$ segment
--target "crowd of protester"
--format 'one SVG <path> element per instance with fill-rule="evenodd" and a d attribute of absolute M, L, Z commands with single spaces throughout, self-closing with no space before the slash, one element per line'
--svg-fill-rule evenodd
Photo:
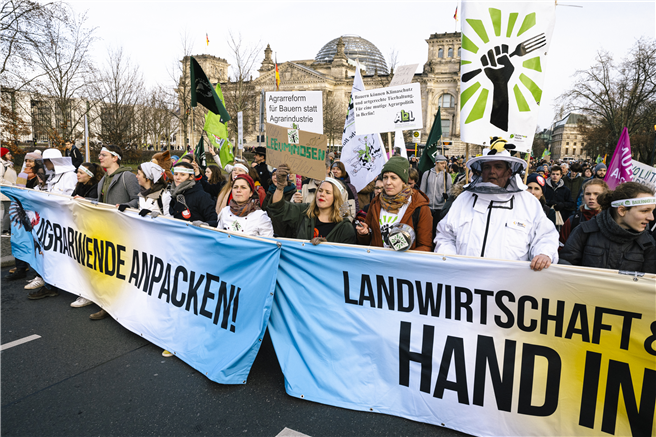
<path fill-rule="evenodd" d="M 214 150 L 208 152 L 215 162 L 202 169 L 190 153 L 178 158 L 167 151 L 154 154 L 152 160 L 139 165 L 136 171 L 122 164 L 123 151 L 118 146 L 106 145 L 98 155 L 100 165 L 83 161 L 78 150 L 68 144 L 65 157 L 56 148 L 27 153 L 21 173 L 25 187 L 116 206 L 121 211 L 133 207 L 141 215 L 164 216 L 251 236 L 298 238 L 311 241 L 315 245 L 323 242 L 356 244 L 502 259 L 530 261 L 532 270 L 542 270 L 554 263 L 651 273 L 656 273 L 656 251 L 654 213 L 656 202 L 653 189 L 635 182 L 625 182 L 612 191 L 604 181 L 606 167 L 603 163 L 534 161 L 529 167 L 526 161 L 509 153 L 505 140 L 494 138 L 489 152 L 470 159 L 437 155 L 433 169 L 419 174 L 415 157 L 392 156 L 384 165 L 381 173 L 359 192 L 353 187 L 345 165 L 331 153 L 326 161 L 326 174 L 323 180 L 304 178 L 299 188 L 287 164 L 274 169 L 266 165 L 266 148 L 257 147 L 253 163 L 239 158 L 224 168 Z M 38 276 L 24 287 L 33 291 L 27 296 L 34 300 L 57 295 L 59 290 Z M 2 183 L 17 184 L 9 151 L 2 148 Z M 6 279 L 12 280 L 26 277 L 30 265 L 18 259 Z M 7 213 L 10 199 L 3 195 L 3 234 L 10 231 Z M 93 303 L 80 296 L 71 306 L 81 307 Z M 90 316 L 94 320 L 105 318 L 108 314 L 103 310 Z"/>

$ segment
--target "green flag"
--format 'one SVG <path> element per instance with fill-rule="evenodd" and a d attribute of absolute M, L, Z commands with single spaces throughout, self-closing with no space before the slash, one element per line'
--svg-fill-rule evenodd
<path fill-rule="evenodd" d="M 201 138 L 194 151 L 194 156 L 195 160 L 201 168 L 204 171 L 207 166 L 205 154 L 204 142 L 201 134 Z"/>
<path fill-rule="evenodd" d="M 547 149 L 545 149 L 542 154 L 541 159 L 544 159 L 550 155 L 550 151 Z"/>
<path fill-rule="evenodd" d="M 435 164 L 434 158 L 438 153 L 438 143 L 442 136 L 441 121 L 441 108 L 438 107 L 438 111 L 437 113 L 422 155 L 418 165 L 418 171 L 422 173 L 431 169 Z"/>
<path fill-rule="evenodd" d="M 218 96 L 204 72 L 196 60 L 190 56 L 191 99 L 191 107 L 196 107 L 198 102 L 210 111 L 221 116 L 224 122 L 230 121 L 230 117 L 224 106 L 225 104 Z"/>
<path fill-rule="evenodd" d="M 211 112 L 206 113 L 204 129 L 207 134 L 211 146 L 219 149 L 219 156 L 223 167 L 234 160 L 233 150 L 233 146 L 228 140 L 228 133 L 227 126 L 220 116 Z M 217 84 L 215 92 L 219 97 L 222 102 L 224 99 L 220 85 L 221 84 Z"/>

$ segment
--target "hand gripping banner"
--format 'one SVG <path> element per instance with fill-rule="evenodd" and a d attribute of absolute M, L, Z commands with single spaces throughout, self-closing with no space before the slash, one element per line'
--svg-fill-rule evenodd
<path fill-rule="evenodd" d="M 241 384 L 245 382 L 261 343 L 270 314 L 280 250 L 275 241 L 243 237 L 196 227 L 187 222 L 161 217 L 140 217 L 137 213 L 129 211 L 122 213 L 112 206 L 75 200 L 69 197 L 3 186 L 1 192 L 11 198 L 12 248 L 14 256 L 29 263 L 47 283 L 95 301 L 127 329 L 170 351 L 215 382 L 227 384 Z"/>
<path fill-rule="evenodd" d="M 541 272 L 531 271 L 528 263 L 410 252 L 400 254 L 386 249 L 284 241 L 275 299 L 269 329 L 285 379 L 286 393 L 299 398 L 350 409 L 395 415 L 476 435 L 652 435 L 656 394 L 656 276 L 639 276 L 607 270 L 554 265 Z"/>

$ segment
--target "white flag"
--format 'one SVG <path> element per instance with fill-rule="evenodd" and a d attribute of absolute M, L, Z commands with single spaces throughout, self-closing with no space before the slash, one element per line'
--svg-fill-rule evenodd
<path fill-rule="evenodd" d="M 342 142 L 342 151 L 341 160 L 344 164 L 349 175 L 351 184 L 359 191 L 364 188 L 379 175 L 386 160 L 386 156 L 380 135 L 377 133 L 372 134 L 356 135 L 355 124 L 355 119 L 352 96 L 350 100 L 343 133 Z M 360 73 L 359 65 L 356 69 L 352 91 L 352 94 L 360 91 L 364 91 L 364 86 Z"/>
<path fill-rule="evenodd" d="M 462 2 L 462 39 L 460 103 L 461 107 L 460 129 L 462 141 L 482 145 L 489 145 L 490 136 L 502 137 L 515 145 L 517 151 L 527 152 L 531 149 L 542 98 L 547 54 L 555 21 L 555 2 L 490 3 L 484 2 Z"/>

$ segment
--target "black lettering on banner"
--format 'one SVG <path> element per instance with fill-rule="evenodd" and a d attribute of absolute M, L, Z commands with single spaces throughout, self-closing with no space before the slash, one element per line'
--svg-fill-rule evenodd
<path fill-rule="evenodd" d="M 75 257 L 75 242 L 74 231 L 71 227 L 67 228 L 68 244 L 68 248 L 67 252 L 68 256 L 74 259 Z"/>
<path fill-rule="evenodd" d="M 238 309 L 239 299 L 241 288 L 237 288 L 237 292 L 233 302 L 232 309 L 232 323 L 230 327 L 230 332 L 235 332 L 236 326 L 236 320 Z"/>
<path fill-rule="evenodd" d="M 590 338 L 589 325 L 586 305 L 576 303 L 574 305 L 565 335 L 565 339 L 571 339 L 574 334 L 580 334 L 582 342 L 590 342 Z M 577 323 L 580 319 L 580 328 L 577 328 Z"/>
<path fill-rule="evenodd" d="M 433 284 L 429 282 L 426 283 L 426 294 L 424 295 L 422 291 L 421 281 L 415 281 L 419 311 L 420 315 L 427 315 L 430 308 L 431 317 L 440 317 L 441 300 L 442 294 L 442 284 L 438 283 L 437 286 L 437 294 L 433 294 Z"/>
<path fill-rule="evenodd" d="M 231 285 L 230 293 L 228 298 L 227 285 L 225 281 L 221 281 L 217 298 L 217 302 L 214 315 L 213 322 L 216 326 L 218 323 L 220 313 L 224 315 L 221 321 L 221 328 L 226 329 L 228 324 L 230 309 L 233 303 L 233 299 L 235 298 L 235 286 Z M 237 289 L 237 296 L 241 290 Z"/>
<path fill-rule="evenodd" d="M 42 241 L 44 241 L 44 245 L 43 249 L 46 250 L 50 250 L 52 247 L 55 241 L 53 234 L 48 230 L 53 227 L 50 221 L 46 220 L 44 227 L 45 227 L 44 231 L 44 236 L 42 237 Z"/>
<path fill-rule="evenodd" d="M 613 360 L 609 360 L 608 372 L 601 430 L 606 433 L 614 434 L 618 409 L 620 390 L 621 390 L 631 431 L 634 436 L 648 436 L 652 434 L 656 401 L 656 371 L 645 368 L 644 372 L 640 402 L 640 407 L 638 408 L 632 379 L 629 364 Z"/>
<path fill-rule="evenodd" d="M 94 269 L 102 273 L 103 271 L 103 263 L 105 256 L 104 240 L 99 240 L 94 238 Z"/>
<path fill-rule="evenodd" d="M 58 247 L 62 246 L 62 230 L 60 225 L 56 223 L 53 224 L 54 244 L 52 249 L 53 253 L 58 251 Z"/>
<path fill-rule="evenodd" d="M 511 410 L 515 363 L 516 346 L 516 342 L 512 340 L 505 340 L 503 364 L 503 377 L 500 371 L 493 337 L 478 335 L 477 345 L 473 395 L 473 405 L 484 406 L 484 395 L 486 379 L 486 367 L 489 367 L 491 379 L 498 410 L 510 412 Z"/>
<path fill-rule="evenodd" d="M 518 298 L 518 306 L 517 325 L 519 329 L 525 332 L 534 332 L 537 328 L 537 319 L 531 319 L 529 324 L 527 326 L 525 319 L 526 303 L 529 302 L 531 303 L 531 309 L 535 310 L 538 309 L 538 301 L 534 297 L 525 295 Z"/>
<path fill-rule="evenodd" d="M 462 309 L 466 309 L 466 321 L 472 323 L 473 321 L 473 311 L 471 305 L 473 302 L 473 295 L 471 291 L 467 288 L 455 286 L 455 320 L 461 321 L 461 317 Z M 462 297 L 464 294 L 466 297 L 463 301 Z"/>
<path fill-rule="evenodd" d="M 469 405 L 469 400 L 467 388 L 467 381 L 464 350 L 463 339 L 458 337 L 447 336 L 438 376 L 433 395 L 434 397 L 442 399 L 444 394 L 445 389 L 454 390 L 457 394 L 459 403 Z M 447 381 L 448 374 L 452 360 L 454 363 L 456 381 Z"/>
<path fill-rule="evenodd" d="M 557 301 L 556 314 L 549 314 L 549 304 L 550 300 L 547 298 L 543 298 L 542 301 L 541 313 L 540 332 L 541 334 L 546 335 L 548 334 L 548 323 L 550 320 L 555 322 L 555 330 L 554 335 L 557 337 L 562 337 L 565 302 L 560 300 Z"/>
<path fill-rule="evenodd" d="M 87 237 L 86 240 L 85 244 L 86 258 L 86 266 L 91 269 L 93 269 L 93 265 L 91 264 L 92 252 L 92 248 L 90 247 L 92 243 L 92 239 Z"/>
<path fill-rule="evenodd" d="M 85 264 L 86 253 L 85 246 L 87 236 L 83 234 L 75 231 L 76 237 L 76 261 L 80 264 L 84 266 Z"/>
<path fill-rule="evenodd" d="M 499 290 L 495 295 L 495 302 L 497 306 L 506 316 L 506 320 L 504 322 L 499 315 L 495 315 L 494 319 L 497 326 L 507 329 L 511 328 L 514 324 L 514 316 L 511 310 L 507 307 L 503 301 L 504 296 L 505 298 L 506 296 L 509 302 L 515 302 L 515 298 L 514 294 L 509 291 L 505 290 Z"/>
<path fill-rule="evenodd" d="M 41 241 L 45 241 L 44 235 L 49 221 L 45 219 L 41 219 L 39 223 L 39 227 L 38 227 L 36 232 L 37 238 Z"/>
<path fill-rule="evenodd" d="M 200 275 L 198 282 L 195 282 L 195 272 L 191 270 L 191 275 L 189 285 L 185 310 L 190 312 L 191 305 L 193 300 L 193 311 L 195 315 L 198 315 L 198 296 L 197 292 L 201 285 L 206 275 Z"/>
<path fill-rule="evenodd" d="M 414 288 L 412 282 L 408 280 L 402 279 L 397 279 L 398 311 L 403 312 L 412 312 L 414 309 Z M 404 292 L 404 287 L 408 289 L 407 294 L 408 297 L 407 301 L 407 305 L 405 305 Z M 388 307 L 393 310 L 394 303 L 388 301 Z M 380 301 L 379 306 L 380 308 Z"/>
<path fill-rule="evenodd" d="M 352 304 L 357 305 L 358 301 L 350 297 L 350 296 L 349 276 L 347 271 L 343 271 L 344 283 L 344 291 L 345 303 L 348 304 Z"/>
<path fill-rule="evenodd" d="M 205 287 L 204 291 L 201 305 L 200 310 L 200 314 L 208 319 L 212 319 L 212 313 L 206 310 L 207 301 L 211 299 L 213 300 L 215 296 L 213 292 L 211 294 L 210 289 L 213 281 L 218 283 L 221 277 L 207 273 Z"/>
<path fill-rule="evenodd" d="M 584 376 L 582 387 L 581 402 L 579 421 L 579 425 L 592 429 L 594 428 L 594 422 L 597 402 L 597 398 L 600 375 L 601 362 L 602 354 L 588 351 L 586 353 Z"/>
<path fill-rule="evenodd" d="M 115 273 L 116 267 L 116 252 L 115 247 L 113 243 L 109 241 L 105 241 L 105 274 L 112 277 Z M 110 260 L 111 262 L 111 270 L 110 267 Z M 110 253 L 110 247 L 111 249 L 111 256 Z"/>
<path fill-rule="evenodd" d="M 531 344 L 524 344 L 523 348 L 520 375 L 520 380 L 518 404 L 518 413 L 532 416 L 545 417 L 551 415 L 557 410 L 558 403 L 562 364 L 561 358 L 555 350 L 544 346 Z M 547 359 L 547 374 L 544 400 L 544 404 L 540 406 L 535 406 L 531 404 L 533 396 L 535 365 L 536 357 L 543 357 Z"/>
<path fill-rule="evenodd" d="M 139 259 L 139 252 L 135 249 L 133 249 L 133 254 L 131 268 L 130 277 L 129 275 L 128 283 L 132 283 L 136 288 L 140 288 L 139 283 L 140 266 Z"/>
<path fill-rule="evenodd" d="M 148 291 L 148 286 L 150 282 L 150 278 L 152 274 L 153 268 L 154 257 L 144 252 L 142 253 L 141 274 L 137 288 L 142 288 L 143 293 Z"/>
<path fill-rule="evenodd" d="M 480 296 L 480 324 L 485 325 L 487 324 L 487 299 L 494 294 L 492 291 L 479 289 L 475 289 L 473 293 Z"/>
<path fill-rule="evenodd" d="M 61 240 L 62 244 L 60 250 L 60 254 L 64 254 L 68 252 L 67 228 L 62 226 L 61 229 L 62 233 L 62 237 Z"/>
<path fill-rule="evenodd" d="M 656 349 L 654 349 L 654 343 L 656 340 L 656 321 L 655 321 L 650 324 L 651 335 L 646 338 L 644 343 L 644 347 L 646 352 L 652 355 L 656 355 Z"/>
<path fill-rule="evenodd" d="M 181 292 L 181 297 L 182 298 L 178 299 L 178 285 L 179 275 L 182 274 L 183 278 L 182 280 L 186 283 L 188 276 L 186 268 L 182 266 L 178 266 L 175 271 L 174 276 L 174 281 L 171 299 L 173 305 L 180 308 L 184 305 L 186 294 Z"/>
<path fill-rule="evenodd" d="M 170 304 L 170 282 L 171 268 L 171 264 L 167 263 L 162 284 L 160 291 L 158 295 L 158 299 L 161 299 L 163 295 L 166 295 L 166 302 Z"/>
<path fill-rule="evenodd" d="M 624 311 L 615 309 L 599 307 L 595 307 L 595 314 L 593 328 L 592 343 L 599 344 L 602 329 L 603 330 L 612 331 L 612 326 L 603 323 L 603 315 L 606 314 L 623 317 L 623 321 L 622 328 L 620 346 L 621 349 L 628 350 L 632 320 L 633 318 L 642 319 L 642 314 Z"/>
<path fill-rule="evenodd" d="M 366 300 L 370 302 L 370 306 L 373 308 L 376 308 L 371 281 L 369 275 L 362 274 L 360 290 L 360 296 L 358 304 L 363 307 L 363 302 Z M 368 290 L 367 294 L 365 294 L 365 288 Z"/>
<path fill-rule="evenodd" d="M 445 318 L 447 319 L 451 319 L 452 304 L 451 287 L 450 285 L 445 285 L 444 287 L 445 309 Z"/>
<path fill-rule="evenodd" d="M 117 259 L 116 276 L 118 279 L 125 280 L 125 275 L 121 273 L 120 268 L 121 270 L 121 266 L 125 264 L 125 262 L 122 258 L 122 252 L 125 252 L 126 248 L 125 246 L 119 245 L 117 243 Z"/>
<path fill-rule="evenodd" d="M 423 329 L 422 348 L 421 353 L 414 352 L 410 352 L 411 322 L 401 322 L 400 330 L 399 349 L 399 385 L 409 387 L 410 361 L 419 362 L 421 366 L 420 391 L 430 394 L 430 388 L 432 371 L 434 332 L 434 327 L 429 325 L 423 325 Z"/>
<path fill-rule="evenodd" d="M 153 269 L 148 287 L 148 296 L 152 295 L 152 291 L 154 284 L 159 282 L 162 279 L 164 271 L 164 265 L 163 260 L 158 257 L 154 257 L 154 264 Z"/>
<path fill-rule="evenodd" d="M 384 295 L 387 302 L 388 309 L 393 310 L 395 309 L 394 294 L 394 287 L 393 278 L 389 276 L 389 287 L 386 285 L 384 277 L 381 275 L 376 275 L 377 291 L 378 304 L 378 308 L 382 308 Z"/>

